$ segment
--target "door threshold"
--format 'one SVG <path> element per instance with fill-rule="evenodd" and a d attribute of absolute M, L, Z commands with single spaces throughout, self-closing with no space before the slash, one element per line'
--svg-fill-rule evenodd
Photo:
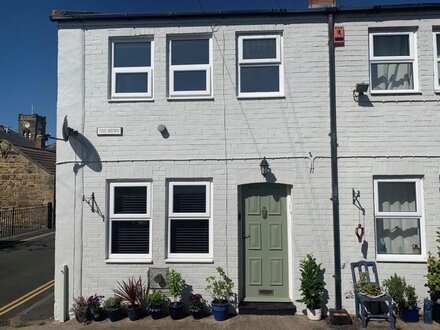
<path fill-rule="evenodd" d="M 238 307 L 239 311 L 239 314 L 268 315 L 294 315 L 296 312 L 296 306 L 291 302 L 248 302 L 242 301 Z"/>

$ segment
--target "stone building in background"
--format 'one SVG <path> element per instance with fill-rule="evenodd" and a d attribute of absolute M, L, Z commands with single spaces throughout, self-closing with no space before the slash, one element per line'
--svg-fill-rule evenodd
<path fill-rule="evenodd" d="M 56 154 L 53 146 L 45 147 L 45 132 L 46 118 L 36 114 L 28 115 L 24 115 L 20 114 L 18 124 L 19 132 L 16 132 L 5 126 L 0 125 L 0 210 L 32 206 L 46 205 L 54 202 L 55 172 L 55 160 Z"/>

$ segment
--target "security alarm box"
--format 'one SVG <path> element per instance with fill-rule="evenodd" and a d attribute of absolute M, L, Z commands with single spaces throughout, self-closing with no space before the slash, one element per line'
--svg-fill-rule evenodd
<path fill-rule="evenodd" d="M 344 27 L 342 26 L 334 26 L 334 43 L 335 47 L 341 47 L 345 45 L 345 34 Z"/>

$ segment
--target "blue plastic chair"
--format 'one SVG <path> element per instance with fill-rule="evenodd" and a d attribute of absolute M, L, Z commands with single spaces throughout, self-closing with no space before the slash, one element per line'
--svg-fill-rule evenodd
<path fill-rule="evenodd" d="M 363 295 L 356 291 L 357 283 L 360 278 L 360 275 L 363 271 L 366 275 L 366 279 L 368 283 L 374 282 L 375 284 L 379 286 L 379 281 L 376 262 L 363 260 L 361 261 L 351 263 L 351 269 L 354 288 L 355 304 L 356 315 L 361 321 L 362 328 L 366 328 L 369 320 L 373 318 L 380 319 L 386 319 L 389 321 L 391 330 L 395 328 L 394 304 L 391 296 L 387 294 L 377 297 L 370 297 Z M 378 303 L 380 307 L 378 311 L 376 312 L 369 310 L 372 304 L 370 303 Z M 374 274 L 374 279 L 370 276 Z"/>

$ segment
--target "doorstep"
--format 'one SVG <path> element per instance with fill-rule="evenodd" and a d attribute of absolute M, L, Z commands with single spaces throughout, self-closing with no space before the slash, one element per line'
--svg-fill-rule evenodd
<path fill-rule="evenodd" d="M 296 312 L 296 307 L 290 302 L 242 302 L 239 306 L 239 314 L 265 315 L 294 315 Z"/>

